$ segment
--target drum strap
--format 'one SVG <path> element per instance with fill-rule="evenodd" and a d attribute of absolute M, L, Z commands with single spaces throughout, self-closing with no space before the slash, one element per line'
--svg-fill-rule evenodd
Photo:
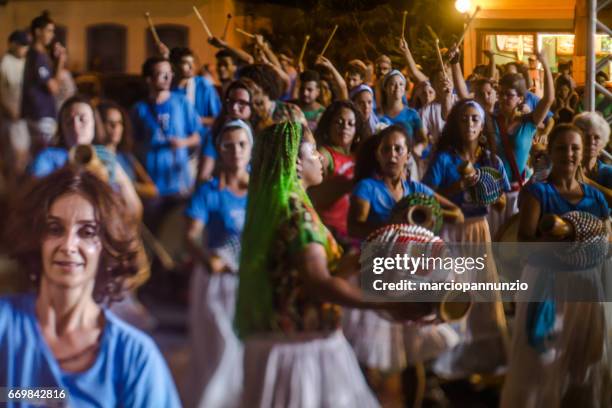
<path fill-rule="evenodd" d="M 500 134 L 500 136 L 504 150 L 505 155 L 510 165 L 513 175 L 513 179 L 517 180 L 520 188 L 523 187 L 525 175 L 525 170 L 522 174 L 519 171 L 514 152 L 510 143 L 509 137 L 508 130 L 502 117 L 502 115 L 497 115 L 496 119 Z"/>

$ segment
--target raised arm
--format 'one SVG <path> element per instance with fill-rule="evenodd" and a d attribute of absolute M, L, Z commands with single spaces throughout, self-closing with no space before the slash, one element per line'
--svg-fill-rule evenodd
<path fill-rule="evenodd" d="M 415 61 L 408 46 L 407 41 L 403 38 L 400 39 L 399 48 L 406 60 L 407 65 L 410 75 L 415 81 L 417 83 L 428 81 L 429 79 L 425 74 L 418 69 Z"/>
<path fill-rule="evenodd" d="M 454 86 L 460 99 L 469 99 L 474 96 L 468 91 L 461 68 L 459 61 L 460 59 L 460 53 L 458 48 L 454 44 L 449 51 L 448 55 L 452 73 Z"/>
<path fill-rule="evenodd" d="M 495 65 L 493 53 L 489 50 L 484 50 L 483 52 L 488 59 L 488 67 L 487 65 L 488 71 L 487 69 L 488 74 L 488 78 L 492 80 L 496 80 L 496 65 Z"/>
<path fill-rule="evenodd" d="M 207 40 L 211 45 L 217 48 L 221 48 L 226 50 L 233 54 L 236 58 L 248 64 L 254 63 L 254 59 L 252 55 L 245 51 L 239 48 L 230 46 L 227 42 L 218 38 L 213 36 Z"/>
<path fill-rule="evenodd" d="M 555 96 L 554 87 L 554 83 L 551 71 L 547 59 L 546 53 L 541 49 L 537 54 L 537 59 L 541 62 L 544 69 L 544 91 L 543 96 L 536 106 L 533 112 L 533 121 L 537 127 L 543 122 L 552 105 Z"/>
<path fill-rule="evenodd" d="M 255 37 L 256 43 L 261 49 L 265 55 L 272 65 L 281 69 L 283 68 L 277 56 L 271 49 L 268 43 L 264 39 L 262 35 L 257 34 Z"/>
<path fill-rule="evenodd" d="M 348 100 L 349 98 L 347 86 L 345 81 L 341 74 L 337 70 L 333 64 L 330 60 L 323 56 L 319 56 L 317 59 L 316 64 L 322 65 L 330 71 L 333 75 L 333 79 L 332 88 L 336 90 L 336 100 Z"/>

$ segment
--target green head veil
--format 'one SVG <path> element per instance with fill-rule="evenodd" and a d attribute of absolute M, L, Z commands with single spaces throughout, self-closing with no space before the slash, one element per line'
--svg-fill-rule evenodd
<path fill-rule="evenodd" d="M 270 277 L 270 261 L 278 228 L 290 215 L 289 202 L 290 194 L 296 194 L 308 205 L 312 205 L 298 178 L 296 165 L 302 134 L 301 123 L 285 122 L 266 129 L 256 137 L 253 154 L 251 175 L 249 184 L 247 209 L 242 237 L 242 245 L 239 277 L 240 277 L 235 323 L 239 336 L 243 338 L 249 334 L 269 330 L 273 317 L 273 290 Z"/>

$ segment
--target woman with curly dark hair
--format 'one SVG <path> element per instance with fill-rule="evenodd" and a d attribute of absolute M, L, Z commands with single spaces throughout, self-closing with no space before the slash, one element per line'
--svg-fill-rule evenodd
<path fill-rule="evenodd" d="M 257 86 L 252 98 L 253 115 L 251 121 L 255 130 L 260 131 L 271 125 L 285 121 L 293 121 L 308 125 L 305 116 L 299 107 L 291 103 L 284 102 L 279 100 L 283 92 L 283 88 L 282 81 L 274 69 L 265 64 L 253 64 L 243 67 L 239 72 L 239 77 L 251 79 Z"/>
<path fill-rule="evenodd" d="M 361 139 L 366 137 L 369 133 L 365 121 L 353 103 L 349 101 L 336 101 L 327 108 L 320 119 L 315 135 L 323 163 L 324 182 L 309 191 L 316 209 L 324 223 L 341 243 L 347 243 L 348 236 L 347 225 L 347 220 L 349 205 L 349 195 L 353 185 L 353 171 L 355 163 L 354 153 Z"/>
<path fill-rule="evenodd" d="M 104 304 L 120 299 L 123 291 L 141 283 L 148 273 L 148 268 L 136 226 L 118 197 L 109 186 L 91 173 L 68 167 L 34 183 L 21 198 L 10 219 L 7 232 L 10 238 L 9 253 L 30 277 L 36 293 L 0 297 L 0 384 L 13 388 L 36 387 L 58 387 L 60 396 L 72 406 L 139 406 L 156 407 L 181 406 L 166 364 L 158 349 L 149 337 L 118 319 Z"/>

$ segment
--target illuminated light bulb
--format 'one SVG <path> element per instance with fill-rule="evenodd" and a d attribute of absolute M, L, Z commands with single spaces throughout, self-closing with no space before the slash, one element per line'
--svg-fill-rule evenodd
<path fill-rule="evenodd" d="M 456 0 L 455 4 L 455 8 L 461 13 L 467 13 L 471 8 L 471 1 L 469 0 Z"/>

